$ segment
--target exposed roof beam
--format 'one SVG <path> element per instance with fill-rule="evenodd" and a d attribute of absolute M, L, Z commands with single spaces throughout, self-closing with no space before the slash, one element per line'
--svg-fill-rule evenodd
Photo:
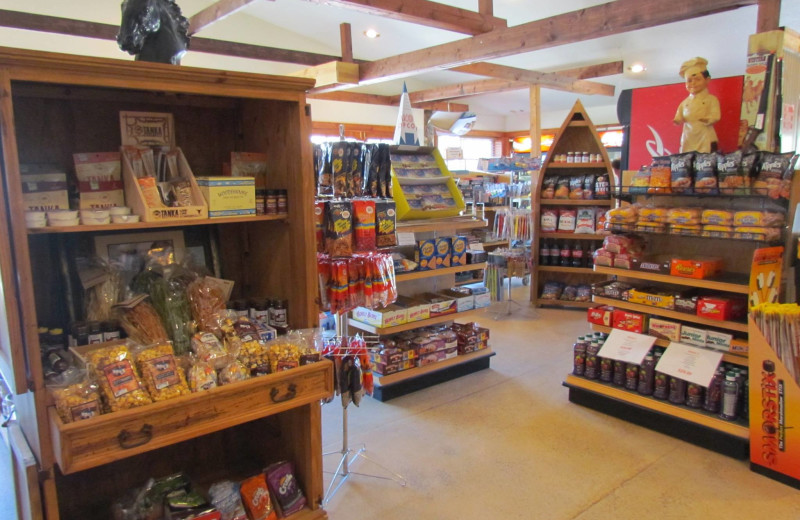
<path fill-rule="evenodd" d="M 614 95 L 614 86 L 585 80 L 578 80 L 573 77 L 564 75 L 559 72 L 544 73 L 489 63 L 481 62 L 454 68 L 450 70 L 518 82 L 522 82 L 548 88 L 584 94 Z"/>
<path fill-rule="evenodd" d="M 353 62 L 353 56 L 352 37 L 351 24 L 347 23 L 340 23 L 340 36 L 342 60 L 344 62 Z"/>
<path fill-rule="evenodd" d="M 337 6 L 363 12 L 369 14 L 437 28 L 465 34 L 476 35 L 486 33 L 499 28 L 503 28 L 507 26 L 506 20 L 484 14 L 426 0 L 306 0 L 314 3 Z"/>
<path fill-rule="evenodd" d="M 493 16 L 493 0 L 479 0 L 479 13 L 486 15 Z"/>
<path fill-rule="evenodd" d="M 435 70 L 445 68 L 568 44 L 700 17 L 757 3 L 758 0 L 643 0 L 617 0 L 611 2 L 511 27 L 497 29 L 488 33 L 371 62 L 361 68 L 361 85 L 370 84 Z"/>
<path fill-rule="evenodd" d="M 400 96 L 389 96 L 348 92 L 332 92 L 320 94 L 312 95 L 307 96 L 312 99 L 330 100 L 334 101 L 389 106 L 399 106 Z M 456 112 L 464 112 L 469 110 L 469 105 L 461 103 L 453 103 L 445 101 L 435 101 L 416 103 L 412 102 L 413 108 L 425 109 Z"/>
<path fill-rule="evenodd" d="M 425 102 L 445 100 L 463 97 L 517 90 L 529 88 L 530 84 L 522 82 L 499 79 L 491 79 L 465 83 L 457 84 L 434 88 L 426 90 L 409 93 L 409 97 L 412 104 L 416 104 Z"/>
<path fill-rule="evenodd" d="M 779 25 L 781 6 L 781 0 L 758 0 L 757 31 L 759 33 L 778 29 L 780 24 Z"/>
<path fill-rule="evenodd" d="M 354 63 L 339 61 L 334 61 L 329 63 L 308 68 L 289 74 L 291 76 L 309 78 L 314 78 L 316 81 L 315 86 L 347 84 L 357 84 L 359 65 Z"/>
<path fill-rule="evenodd" d="M 247 6 L 255 0 L 220 0 L 202 10 L 189 18 L 189 35 L 195 34 L 201 30 Z"/>
<path fill-rule="evenodd" d="M 624 65 L 623 61 L 616 61 L 607 63 L 561 70 L 556 71 L 559 75 L 568 76 L 578 79 L 587 79 L 619 74 L 624 73 Z"/>
<path fill-rule="evenodd" d="M 5 10 L 0 10 L 0 26 L 28 30 L 115 41 L 119 27 L 113 25 Z M 290 63 L 313 66 L 340 59 L 336 56 L 268 47 L 204 38 L 192 37 L 190 44 L 190 51 L 270 61 Z M 353 60 L 358 64 L 364 60 Z"/>

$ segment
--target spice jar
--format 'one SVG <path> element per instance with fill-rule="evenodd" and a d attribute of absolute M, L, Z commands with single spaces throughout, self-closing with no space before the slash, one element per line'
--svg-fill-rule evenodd
<path fill-rule="evenodd" d="M 120 338 L 119 323 L 113 320 L 106 320 L 101 323 L 101 329 L 103 333 L 103 342 L 112 341 Z"/>
<path fill-rule="evenodd" d="M 573 152 L 568 152 L 567 155 L 566 162 L 569 163 L 574 163 L 575 161 L 575 153 Z"/>
<path fill-rule="evenodd" d="M 288 301 L 286 300 L 277 299 L 273 301 L 272 306 L 269 310 L 270 321 L 270 325 L 281 333 L 285 333 L 288 328 Z"/>
<path fill-rule="evenodd" d="M 101 325 L 99 321 L 91 321 L 87 323 L 88 327 L 88 331 L 87 344 L 94 344 L 103 342 L 103 334 L 101 329 Z"/>
<path fill-rule="evenodd" d="M 268 299 L 264 298 L 254 299 L 252 310 L 252 319 L 266 325 L 269 321 Z"/>
<path fill-rule="evenodd" d="M 264 188 L 259 188 L 255 190 L 256 215 L 266 215 L 266 202 L 267 190 Z"/>
<path fill-rule="evenodd" d="M 266 215 L 276 215 L 278 212 L 278 196 L 275 190 L 267 190 L 265 202 Z"/>
<path fill-rule="evenodd" d="M 288 213 L 288 195 L 287 190 L 283 189 L 281 190 L 277 190 L 277 214 L 284 215 Z"/>
<path fill-rule="evenodd" d="M 88 344 L 88 324 L 84 322 L 76 322 L 73 326 L 72 331 L 73 329 L 70 346 L 79 346 Z"/>

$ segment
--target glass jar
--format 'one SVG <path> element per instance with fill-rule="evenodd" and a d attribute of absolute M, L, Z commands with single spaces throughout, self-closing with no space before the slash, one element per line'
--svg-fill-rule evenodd
<path fill-rule="evenodd" d="M 266 215 L 278 215 L 278 198 L 277 194 L 275 190 L 267 190 L 266 194 L 265 205 Z"/>
<path fill-rule="evenodd" d="M 281 189 L 283 190 L 277 190 L 277 213 L 281 215 L 286 215 L 288 212 L 288 195 L 287 190 Z"/>

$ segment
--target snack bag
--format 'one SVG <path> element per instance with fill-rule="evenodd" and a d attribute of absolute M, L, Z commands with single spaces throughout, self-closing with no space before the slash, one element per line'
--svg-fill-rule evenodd
<path fill-rule="evenodd" d="M 693 177 L 693 167 L 695 152 L 689 152 L 687 153 L 677 154 L 669 156 L 670 163 L 671 183 L 671 193 L 692 193 Z"/>
<path fill-rule="evenodd" d="M 369 251 L 373 251 L 377 248 L 376 239 L 376 205 L 374 200 L 362 200 L 352 200 L 355 232 L 355 250 L 364 252 Z"/>
<path fill-rule="evenodd" d="M 188 371 L 188 380 L 189 386 L 192 392 L 197 392 L 203 390 L 208 390 L 217 387 L 218 381 L 216 372 L 212 365 L 206 362 L 196 359 L 192 364 Z"/>
<path fill-rule="evenodd" d="M 327 225 L 325 237 L 325 252 L 333 257 L 351 256 L 353 252 L 353 236 L 351 208 L 351 202 L 333 201 L 327 202 L 327 215 L 326 217 Z"/>
<path fill-rule="evenodd" d="M 107 408 L 112 412 L 136 407 L 151 403 L 152 399 L 144 388 L 133 361 L 133 357 L 129 349 L 129 341 L 89 351 L 87 355 L 87 362 L 92 366 L 99 384 Z"/>
<path fill-rule="evenodd" d="M 781 196 L 783 180 L 789 170 L 793 169 L 796 158 L 794 152 L 780 153 L 762 152 L 760 157 L 761 161 L 758 170 L 758 175 L 752 186 L 755 194 L 766 195 L 775 200 Z M 791 180 L 791 173 L 788 178 Z"/>
<path fill-rule="evenodd" d="M 716 167 L 718 154 L 714 153 L 706 153 L 708 154 L 697 153 L 694 159 L 694 176 L 695 174 L 694 189 L 695 193 L 702 194 L 718 194 L 717 183 L 717 178 Z"/>
<path fill-rule="evenodd" d="M 583 199 L 583 176 L 576 176 L 569 178 L 569 183 L 570 189 L 568 198 L 574 200 Z"/>
<path fill-rule="evenodd" d="M 187 295 L 190 304 L 192 315 L 197 324 L 199 330 L 205 332 L 214 332 L 217 327 L 216 313 L 225 309 L 225 296 L 223 293 L 222 288 L 207 277 L 203 277 L 195 280 L 187 286 Z"/>
<path fill-rule="evenodd" d="M 174 355 L 173 346 L 168 342 L 133 348 L 137 367 L 142 376 L 145 387 L 155 402 L 189 394 L 190 390 L 186 381 L 183 371 L 179 368 Z"/>
<path fill-rule="evenodd" d="M 92 418 L 103 413 L 101 400 L 97 383 L 92 380 L 85 370 L 67 369 L 56 382 L 48 382 L 48 388 L 52 394 L 57 412 L 64 423 L 69 423 Z"/>
<path fill-rule="evenodd" d="M 265 470 L 267 482 L 270 490 L 275 498 L 276 504 L 280 511 L 282 518 L 286 518 L 304 508 L 306 504 L 306 500 L 295 475 L 293 463 L 286 461 L 282 461 L 270 465 Z"/>
<path fill-rule="evenodd" d="M 142 301 L 132 307 L 118 307 L 119 310 L 120 322 L 127 335 L 133 340 L 142 344 L 149 344 L 168 340 L 167 333 L 159 316 L 154 307 L 145 301 Z"/>
<path fill-rule="evenodd" d="M 300 350 L 297 344 L 291 338 L 285 337 L 281 337 L 268 343 L 271 371 L 276 372 L 287 370 L 298 367 L 300 359 Z"/>
<path fill-rule="evenodd" d="M 233 360 L 219 371 L 218 378 L 218 382 L 220 386 L 239 381 L 243 381 L 249 378 L 249 370 L 242 365 L 242 363 L 237 360 Z"/>
<path fill-rule="evenodd" d="M 265 475 L 263 473 L 244 480 L 241 484 L 239 489 L 243 505 L 244 505 L 249 520 L 277 520 L 277 515 L 273 509 L 269 491 L 267 484 Z"/>
<path fill-rule="evenodd" d="M 239 485 L 231 481 L 221 481 L 213 484 L 209 489 L 209 493 L 212 505 L 220 511 L 222 520 L 248 520 L 241 499 L 239 491 Z"/>
<path fill-rule="evenodd" d="M 556 182 L 557 184 L 558 177 L 550 175 L 552 176 L 545 176 L 543 181 L 541 199 L 551 199 L 555 198 Z"/>
<path fill-rule="evenodd" d="M 671 193 L 671 161 L 669 156 L 654 156 L 650 169 L 650 183 L 646 193 Z"/>
<path fill-rule="evenodd" d="M 556 182 L 556 186 L 553 199 L 568 199 L 570 191 L 570 178 L 567 176 L 562 176 L 557 178 Z"/>

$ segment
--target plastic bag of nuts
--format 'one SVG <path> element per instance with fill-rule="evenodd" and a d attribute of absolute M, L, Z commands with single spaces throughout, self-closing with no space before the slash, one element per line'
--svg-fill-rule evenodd
<path fill-rule="evenodd" d="M 102 413 L 102 405 L 97 383 L 93 381 L 85 370 L 70 368 L 51 384 L 47 385 L 52 394 L 57 412 L 64 423 L 69 423 L 89 419 Z"/>
<path fill-rule="evenodd" d="M 136 360 L 136 365 L 141 375 L 145 387 L 155 402 L 161 401 L 191 393 L 183 372 L 179 367 L 176 360 L 171 342 L 163 342 L 143 347 L 139 346 L 133 349 Z"/>
<path fill-rule="evenodd" d="M 270 368 L 273 373 L 299 367 L 300 347 L 297 342 L 287 336 L 283 336 L 269 342 L 268 345 L 270 361 Z"/>
<path fill-rule="evenodd" d="M 88 362 L 93 368 L 101 390 L 103 398 L 108 409 L 112 412 L 136 407 L 151 403 L 152 399 L 142 385 L 140 377 L 133 361 L 133 357 L 129 348 L 132 342 L 114 344 L 89 351 L 86 356 Z"/>

